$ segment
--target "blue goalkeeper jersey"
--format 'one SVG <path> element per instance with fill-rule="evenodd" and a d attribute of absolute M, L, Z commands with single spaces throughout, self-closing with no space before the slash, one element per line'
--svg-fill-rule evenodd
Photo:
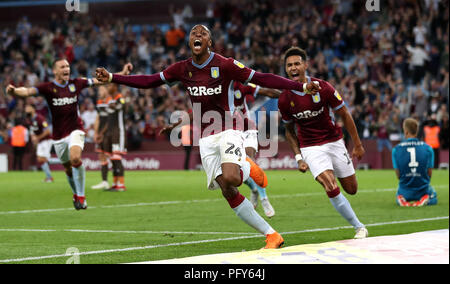
<path fill-rule="evenodd" d="M 434 167 L 434 153 L 432 148 L 424 142 L 413 137 L 402 142 L 395 147 L 392 152 L 392 160 L 394 169 L 398 169 L 400 173 L 399 182 L 398 194 L 407 195 L 419 195 L 428 190 L 430 183 L 430 177 L 428 174 L 428 169 Z"/>

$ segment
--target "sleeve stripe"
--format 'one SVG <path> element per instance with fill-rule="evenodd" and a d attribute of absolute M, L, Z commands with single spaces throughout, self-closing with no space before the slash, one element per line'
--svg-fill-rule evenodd
<path fill-rule="evenodd" d="M 339 110 L 340 109 L 345 106 L 345 102 L 342 102 L 342 104 L 332 109 L 335 111 Z"/>
<path fill-rule="evenodd" d="M 251 80 L 255 73 L 255 70 L 252 70 L 248 78 L 245 82 L 244 84 L 248 84 Z"/>
<path fill-rule="evenodd" d="M 39 92 L 38 88 L 34 87 L 31 87 L 36 90 L 36 93 L 38 96 Z"/>
<path fill-rule="evenodd" d="M 161 70 L 160 75 L 161 80 L 163 80 L 167 85 L 171 85 L 170 84 L 166 79 L 162 71 Z"/>
<path fill-rule="evenodd" d="M 253 97 L 256 97 L 260 89 L 260 86 L 256 86 L 256 88 L 253 94 Z"/>

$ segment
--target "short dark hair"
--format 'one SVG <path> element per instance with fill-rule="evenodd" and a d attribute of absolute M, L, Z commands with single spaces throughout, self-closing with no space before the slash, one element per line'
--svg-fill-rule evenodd
<path fill-rule="evenodd" d="M 285 52 L 284 57 L 284 61 L 286 64 L 286 59 L 291 56 L 299 56 L 301 57 L 303 61 L 307 61 L 307 55 L 306 51 L 298 47 L 291 47 Z"/>
<path fill-rule="evenodd" d="M 52 64 L 52 69 L 55 68 L 56 63 L 63 60 L 68 60 L 64 57 L 58 57 L 56 58 L 55 58 Z"/>
<path fill-rule="evenodd" d="M 212 34 L 210 30 L 206 25 L 201 24 L 197 24 L 193 26 L 190 31 L 192 32 L 193 29 L 199 26 L 203 27 L 208 33 L 210 37 L 211 41 L 213 39 L 212 36 Z"/>

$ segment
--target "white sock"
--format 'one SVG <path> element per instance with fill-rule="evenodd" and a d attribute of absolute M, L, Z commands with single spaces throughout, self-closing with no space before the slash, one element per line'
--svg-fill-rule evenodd
<path fill-rule="evenodd" d="M 249 179 L 250 173 L 250 167 L 251 167 L 249 162 L 248 161 L 244 161 L 242 164 L 241 169 L 243 173 L 243 178 L 242 182 L 244 183 L 245 182 Z"/>
<path fill-rule="evenodd" d="M 83 165 L 82 165 L 77 168 L 73 167 L 72 169 L 73 177 L 74 182 L 76 187 L 77 195 L 83 197 L 85 196 L 85 169 Z"/>
<path fill-rule="evenodd" d="M 275 230 L 256 212 L 253 206 L 249 200 L 246 197 L 243 202 L 238 206 L 233 209 L 238 217 L 242 220 L 247 224 L 255 229 L 262 234 L 265 235 L 271 234 L 275 232 Z"/>
<path fill-rule="evenodd" d="M 342 193 L 338 193 L 340 194 L 333 198 L 329 198 L 333 206 L 355 229 L 357 228 L 364 227 L 364 226 L 358 219 L 349 202 L 346 198 Z"/>
<path fill-rule="evenodd" d="M 77 192 L 75 183 L 73 177 L 68 177 L 70 176 L 66 175 L 68 181 L 74 195 L 77 195 Z"/>

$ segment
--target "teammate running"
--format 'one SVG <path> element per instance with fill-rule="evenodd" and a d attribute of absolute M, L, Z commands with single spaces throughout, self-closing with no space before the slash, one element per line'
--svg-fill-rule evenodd
<path fill-rule="evenodd" d="M 25 112 L 30 120 L 31 139 L 36 148 L 37 162 L 39 166 L 44 172 L 46 176 L 44 182 L 50 183 L 54 182 L 49 165 L 51 158 L 51 150 L 53 143 L 51 131 L 50 126 L 45 117 L 37 113 L 32 105 L 27 105 L 25 108 Z"/>
<path fill-rule="evenodd" d="M 264 87 L 276 89 L 292 89 L 303 91 L 316 92 L 320 88 L 314 84 L 302 84 L 271 74 L 260 73 L 246 67 L 241 63 L 231 58 L 227 58 L 210 51 L 212 44 L 211 34 L 208 28 L 202 25 L 196 25 L 191 30 L 189 36 L 189 45 L 191 50 L 192 58 L 175 63 L 160 73 L 149 75 L 124 76 L 113 74 L 101 67 L 96 70 L 98 80 L 105 82 L 112 82 L 138 88 L 153 88 L 178 81 L 182 82 L 187 89 L 193 106 L 195 123 L 195 116 L 199 116 L 201 120 L 201 137 L 199 145 L 202 164 L 207 176 L 207 185 L 209 189 L 221 188 L 224 197 L 240 219 L 267 237 L 265 248 L 280 248 L 284 242 L 282 236 L 273 229 L 255 210 L 250 201 L 240 194 L 237 188 L 251 176 L 258 185 L 266 187 L 267 179 L 264 173 L 254 162 L 247 158 L 243 146 L 242 132 L 234 129 L 232 124 L 226 123 L 232 120 L 232 114 L 235 109 L 233 97 L 234 91 L 234 81 L 245 83 L 251 82 Z"/>
<path fill-rule="evenodd" d="M 345 128 L 351 136 L 354 146 L 352 156 L 361 159 L 365 152 L 359 137 L 352 117 L 339 93 L 326 81 L 306 76 L 306 72 L 308 65 L 306 52 L 300 48 L 292 47 L 284 54 L 285 69 L 289 78 L 301 83 L 316 81 L 322 88 L 318 93 L 312 95 L 292 90 L 286 90 L 280 95 L 278 103 L 282 118 L 286 125 L 286 138 L 294 153 L 300 171 L 305 172 L 309 168 L 313 176 L 324 188 L 333 206 L 356 230 L 355 238 L 360 239 L 368 236 L 368 232 L 364 225 L 359 221 L 349 202 L 341 192 L 336 181 L 337 176 L 342 187 L 348 194 L 353 195 L 357 193 L 357 181 L 353 165 L 344 143 L 342 129 L 335 123 L 332 111 L 341 117 Z M 296 125 L 298 136 L 295 132 L 294 125 Z"/>
<path fill-rule="evenodd" d="M 39 94 L 43 95 L 46 100 L 52 115 L 53 135 L 55 151 L 65 169 L 68 181 L 73 193 L 73 203 L 76 210 L 87 209 L 87 204 L 85 194 L 85 171 L 81 157 L 84 146 L 85 133 L 83 129 L 83 124 L 79 115 L 78 102 L 79 95 L 84 88 L 95 86 L 103 83 L 94 78 L 91 79 L 83 78 L 70 79 L 70 65 L 66 59 L 56 59 L 53 64 L 52 69 L 54 76 L 54 81 L 42 83 L 34 87 L 16 87 L 10 84 L 6 89 L 7 94 L 22 97 L 34 96 Z M 121 73 L 128 74 L 129 65 L 127 63 Z"/>
<path fill-rule="evenodd" d="M 247 103 L 247 97 L 255 97 L 259 95 L 271 98 L 279 98 L 280 91 L 272 89 L 262 88 L 253 84 L 244 85 L 239 82 L 234 82 L 234 102 L 236 109 L 236 113 L 243 117 L 243 140 L 244 138 L 243 146 L 248 157 L 254 161 L 256 161 L 256 154 L 258 150 L 258 130 L 255 122 L 251 119 Z M 269 200 L 266 192 L 266 188 L 261 187 L 255 183 L 253 179 L 250 178 L 244 183 L 251 188 L 251 195 L 250 200 L 256 210 L 258 203 L 258 199 L 260 199 L 265 215 L 270 218 L 275 215 L 275 211 Z"/>

